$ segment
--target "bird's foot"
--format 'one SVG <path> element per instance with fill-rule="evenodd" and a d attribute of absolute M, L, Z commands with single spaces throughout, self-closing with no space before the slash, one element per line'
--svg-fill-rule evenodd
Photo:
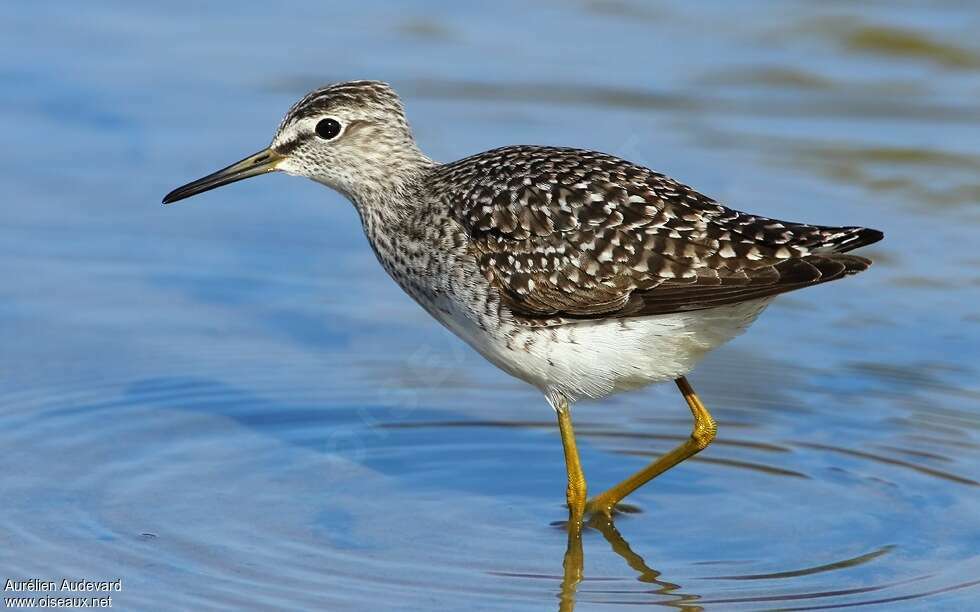
<path fill-rule="evenodd" d="M 603 517 L 610 520 L 616 516 L 622 514 L 634 514 L 642 512 L 641 507 L 620 502 L 616 503 L 611 503 L 604 500 L 600 497 L 589 499 L 585 506 L 584 512 L 586 518 L 597 517 Z"/>
<path fill-rule="evenodd" d="M 580 532 L 599 523 L 604 524 L 611 522 L 616 517 L 622 514 L 634 514 L 642 512 L 641 507 L 620 502 L 611 507 L 595 503 L 591 500 L 577 509 L 570 509 L 568 519 L 551 523 L 552 526 L 558 527 L 564 530 Z"/>

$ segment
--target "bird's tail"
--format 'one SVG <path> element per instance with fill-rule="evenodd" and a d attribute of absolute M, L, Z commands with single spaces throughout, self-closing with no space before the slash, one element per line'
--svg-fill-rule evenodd
<path fill-rule="evenodd" d="M 844 253 L 860 247 L 875 243 L 883 239 L 884 235 L 882 231 L 861 227 L 820 227 L 808 237 L 807 243 L 799 246 L 805 246 L 814 254 Z"/>

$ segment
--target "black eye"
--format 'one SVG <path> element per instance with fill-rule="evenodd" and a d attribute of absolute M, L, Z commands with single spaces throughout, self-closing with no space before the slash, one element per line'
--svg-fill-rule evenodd
<path fill-rule="evenodd" d="M 320 121 L 316 124 L 315 131 L 318 136 L 326 140 L 329 140 L 337 136 L 341 130 L 341 125 L 336 119 L 328 118 Z"/>

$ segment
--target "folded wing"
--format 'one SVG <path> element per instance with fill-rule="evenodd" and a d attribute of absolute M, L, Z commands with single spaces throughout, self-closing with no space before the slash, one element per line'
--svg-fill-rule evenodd
<path fill-rule="evenodd" d="M 836 279 L 868 268 L 870 260 L 841 253 L 882 239 L 879 231 L 856 227 L 827 227 L 779 221 L 735 211 L 661 174 L 608 155 L 582 150 L 545 147 L 509 147 L 488 152 L 445 166 L 442 176 L 455 217 L 470 238 L 470 247 L 484 274 L 515 314 L 530 321 L 637 316 L 703 309 L 765 297 Z"/>

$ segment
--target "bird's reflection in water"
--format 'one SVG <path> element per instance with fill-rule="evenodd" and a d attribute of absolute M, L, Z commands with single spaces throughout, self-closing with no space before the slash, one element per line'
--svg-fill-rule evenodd
<path fill-rule="evenodd" d="M 666 606 L 688 611 L 699 611 L 703 609 L 695 603 L 701 596 L 678 593 L 680 585 L 660 579 L 660 572 L 648 566 L 642 556 L 634 551 L 615 525 L 612 517 L 597 514 L 588 518 L 583 525 L 568 524 L 568 541 L 563 563 L 563 574 L 559 594 L 559 612 L 569 612 L 574 610 L 578 588 L 584 576 L 584 554 L 582 536 L 584 530 L 593 529 L 599 532 L 610 546 L 613 552 L 623 559 L 629 567 L 637 573 L 637 581 L 657 586 L 648 593 L 672 598 L 659 603 Z"/>
<path fill-rule="evenodd" d="M 581 527 L 575 528 L 569 524 L 568 529 L 568 542 L 563 562 L 563 574 L 559 596 L 560 601 L 559 612 L 568 612 L 574 609 L 576 592 L 583 575 L 584 558 L 582 540 Z"/>

